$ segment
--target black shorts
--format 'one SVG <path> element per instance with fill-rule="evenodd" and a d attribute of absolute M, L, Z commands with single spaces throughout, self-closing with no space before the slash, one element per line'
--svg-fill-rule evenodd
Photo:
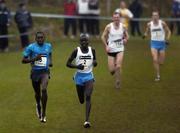
<path fill-rule="evenodd" d="M 44 76 L 48 75 L 48 76 L 50 80 L 50 71 L 48 70 L 35 70 L 37 71 L 33 70 L 32 69 L 30 77 L 32 81 L 37 82 L 41 81 L 41 80 Z"/>
<path fill-rule="evenodd" d="M 117 54 L 121 52 L 115 52 L 113 53 L 106 53 L 109 55 L 107 56 L 116 57 Z"/>

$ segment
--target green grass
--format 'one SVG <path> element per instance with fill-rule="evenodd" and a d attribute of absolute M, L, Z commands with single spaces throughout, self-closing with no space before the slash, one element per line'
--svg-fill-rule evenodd
<path fill-rule="evenodd" d="M 49 96 L 47 110 L 47 123 L 45 124 L 40 123 L 36 117 L 35 112 L 35 102 L 33 90 L 29 78 L 30 66 L 21 64 L 22 53 L 18 51 L 0 54 L 0 70 L 1 68 L 0 77 L 0 133 L 74 133 L 180 133 L 180 127 L 179 125 L 180 121 L 180 92 L 179 88 L 180 74 L 180 53 L 179 55 L 180 47 L 177 37 L 173 37 L 170 45 L 167 51 L 167 56 L 165 64 L 162 69 L 162 81 L 158 83 L 154 83 L 154 71 L 152 61 L 148 44 L 148 40 L 142 40 L 138 38 L 131 38 L 126 48 L 123 67 L 122 89 L 117 91 L 114 87 L 113 77 L 109 74 L 107 66 L 107 58 L 101 41 L 93 39 L 91 40 L 92 46 L 96 49 L 97 55 L 98 67 L 94 69 L 94 73 L 96 80 L 92 100 L 92 108 L 91 117 L 92 129 L 84 129 L 82 126 L 85 116 L 85 106 L 79 104 L 72 78 L 74 71 L 65 67 L 67 58 L 71 52 L 77 45 L 79 41 L 64 40 L 58 39 L 52 41 L 54 50 L 53 56 L 54 62 L 54 66 L 51 71 L 51 79 L 48 88 L 48 92 Z M 13 48 L 16 46 L 10 46 Z"/>

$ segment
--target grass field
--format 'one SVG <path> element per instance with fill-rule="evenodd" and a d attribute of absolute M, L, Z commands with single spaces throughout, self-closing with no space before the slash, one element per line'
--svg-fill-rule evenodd
<path fill-rule="evenodd" d="M 180 133 L 180 86 L 180 53 L 179 55 L 180 45 L 177 37 L 173 37 L 170 45 L 167 51 L 167 56 L 165 64 L 162 69 L 162 81 L 158 83 L 154 83 L 154 71 L 148 44 L 148 40 L 143 40 L 139 38 L 131 38 L 126 48 L 123 69 L 122 89 L 118 90 L 115 89 L 113 79 L 110 75 L 107 68 L 107 58 L 101 41 L 97 40 L 91 40 L 92 46 L 96 49 L 97 55 L 98 67 L 94 69 L 94 74 L 96 79 L 94 93 L 93 91 L 91 120 L 92 128 L 88 129 L 84 129 L 82 126 L 85 116 L 85 106 L 78 103 L 75 87 L 72 80 L 73 70 L 66 68 L 65 64 L 68 57 L 71 52 L 77 45 L 78 41 L 64 40 L 58 39 L 53 41 L 54 51 L 53 56 L 54 62 L 54 66 L 51 71 L 51 79 L 48 88 L 48 92 L 49 96 L 47 110 L 47 123 L 45 124 L 40 123 L 36 117 L 35 112 L 35 102 L 33 90 L 29 78 L 30 66 L 21 64 L 22 53 L 18 51 L 0 54 L 0 70 L 1 68 L 0 77 L 0 133 Z"/>

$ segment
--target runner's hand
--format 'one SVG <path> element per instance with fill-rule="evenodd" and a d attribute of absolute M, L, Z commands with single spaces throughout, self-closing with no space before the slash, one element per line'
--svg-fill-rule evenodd
<path fill-rule="evenodd" d="M 123 41 L 124 45 L 125 44 L 127 43 L 127 39 L 124 38 Z"/>
<path fill-rule="evenodd" d="M 35 61 L 41 60 L 41 55 L 39 54 L 32 60 Z"/>
<path fill-rule="evenodd" d="M 80 64 L 77 66 L 77 69 L 83 70 L 84 69 L 84 65 Z"/>
<path fill-rule="evenodd" d="M 167 45 L 169 45 L 170 44 L 168 40 L 166 40 L 165 43 Z"/>
<path fill-rule="evenodd" d="M 106 52 L 109 53 L 110 49 L 107 45 L 106 48 Z"/>
<path fill-rule="evenodd" d="M 52 62 L 50 65 L 49 63 L 49 67 L 53 67 L 53 66 Z"/>
<path fill-rule="evenodd" d="M 97 62 L 94 60 L 93 62 L 93 66 L 96 67 L 97 66 Z"/>

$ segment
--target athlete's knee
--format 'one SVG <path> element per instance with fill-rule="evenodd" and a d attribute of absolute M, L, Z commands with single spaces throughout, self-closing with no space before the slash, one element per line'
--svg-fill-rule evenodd
<path fill-rule="evenodd" d="M 79 100 L 80 104 L 83 104 L 84 102 L 84 96 L 79 96 Z"/>
<path fill-rule="evenodd" d="M 38 94 L 36 91 L 35 96 L 37 98 L 41 96 L 39 92 Z"/>
<path fill-rule="evenodd" d="M 157 58 L 153 58 L 153 63 L 159 63 L 159 62 Z"/>
<path fill-rule="evenodd" d="M 115 64 L 113 65 L 109 65 L 109 70 L 112 76 L 113 74 L 114 76 L 115 70 Z"/>
<path fill-rule="evenodd" d="M 116 70 L 119 70 L 121 67 L 121 65 L 119 64 L 116 65 Z"/>
<path fill-rule="evenodd" d="M 42 86 L 42 90 L 47 90 L 48 83 L 47 85 L 47 83 L 43 83 Z"/>
<path fill-rule="evenodd" d="M 47 91 L 47 85 L 49 84 L 43 83 L 42 86 L 42 91 Z"/>
<path fill-rule="evenodd" d="M 86 96 L 86 101 L 90 101 L 91 100 L 91 96 Z"/>
<path fill-rule="evenodd" d="M 42 90 L 46 90 L 48 85 L 48 79 L 46 78 L 44 78 L 41 83 L 42 83 Z"/>
<path fill-rule="evenodd" d="M 48 90 L 44 89 L 42 91 L 42 96 L 47 97 L 47 91 Z"/>
<path fill-rule="evenodd" d="M 163 65 L 164 63 L 164 59 L 160 59 L 159 62 L 160 65 Z"/>
<path fill-rule="evenodd" d="M 161 65 L 165 64 L 164 63 L 164 60 L 160 60 L 159 63 Z"/>

